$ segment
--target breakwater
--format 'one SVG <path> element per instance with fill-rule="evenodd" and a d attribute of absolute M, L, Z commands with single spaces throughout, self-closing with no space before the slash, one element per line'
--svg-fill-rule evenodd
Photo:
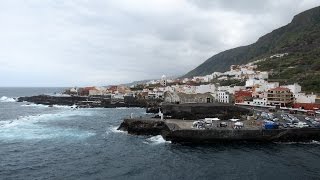
<path fill-rule="evenodd" d="M 318 141 L 320 140 L 320 128 L 294 128 L 292 129 L 259 129 L 261 130 L 253 129 L 211 129 L 207 130 L 189 129 L 185 129 L 170 131 L 163 135 L 164 139 L 171 141 L 175 143 L 204 143 L 227 142 L 237 142 L 241 141 L 250 142 L 303 142 L 315 140 Z"/>
<path fill-rule="evenodd" d="M 170 119 L 166 120 L 154 119 L 145 119 L 137 118 L 135 119 L 125 119 L 122 123 L 118 129 L 121 130 L 126 131 L 130 134 L 139 135 L 161 135 L 164 139 L 173 143 L 190 144 L 204 144 L 222 142 L 308 142 L 313 140 L 320 141 L 320 128 L 291 128 L 275 129 L 251 128 L 236 129 L 230 128 L 197 129 L 192 127 L 192 120 L 188 120 Z"/>

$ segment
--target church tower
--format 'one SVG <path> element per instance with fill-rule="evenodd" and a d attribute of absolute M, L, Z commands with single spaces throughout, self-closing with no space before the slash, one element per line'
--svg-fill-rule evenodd
<path fill-rule="evenodd" d="M 167 86 L 167 79 L 165 75 L 164 74 L 161 78 L 160 83 L 160 85 L 164 87 Z"/>

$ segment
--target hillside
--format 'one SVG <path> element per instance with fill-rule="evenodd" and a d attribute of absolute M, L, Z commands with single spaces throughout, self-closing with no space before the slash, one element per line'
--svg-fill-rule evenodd
<path fill-rule="evenodd" d="M 283 83 L 288 83 L 292 81 L 297 81 L 304 85 L 308 86 L 305 90 L 307 91 L 320 89 L 319 85 L 320 81 L 310 82 L 310 77 L 320 79 L 319 71 L 320 73 L 320 6 L 319 6 L 296 15 L 290 23 L 265 35 L 258 39 L 258 41 L 250 45 L 239 47 L 222 52 L 215 55 L 210 58 L 196 68 L 183 76 L 188 77 L 211 74 L 216 71 L 223 72 L 229 69 L 230 65 L 235 64 L 245 64 L 255 60 L 269 57 L 274 54 L 281 53 L 289 53 L 289 55 L 281 59 L 269 59 L 266 61 L 259 63 L 259 68 L 264 70 L 281 69 L 271 77 L 275 79 L 283 79 L 288 78 L 288 80 L 284 80 Z M 300 77 L 302 72 L 305 78 Z M 290 73 L 293 77 L 288 77 Z"/>

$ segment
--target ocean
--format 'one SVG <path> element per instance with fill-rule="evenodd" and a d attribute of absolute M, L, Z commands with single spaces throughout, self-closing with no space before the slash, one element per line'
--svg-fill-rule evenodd
<path fill-rule="evenodd" d="M 270 179 L 320 179 L 320 143 L 315 141 L 310 143 L 281 143 L 259 144 L 249 143 L 201 145 L 185 145 L 173 144 L 164 140 L 161 136 L 135 136 L 116 130 L 124 117 L 129 117 L 131 113 L 137 117 L 145 115 L 145 110 L 140 108 L 123 108 L 107 109 L 99 108 L 74 110 L 70 107 L 60 106 L 49 107 L 42 105 L 36 105 L 24 102 L 19 103 L 12 99 L 16 97 L 61 92 L 63 88 L 0 88 L 0 179 L 60 179 L 147 179 Z"/>

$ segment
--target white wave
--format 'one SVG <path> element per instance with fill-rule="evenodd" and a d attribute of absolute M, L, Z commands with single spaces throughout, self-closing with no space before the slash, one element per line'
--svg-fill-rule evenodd
<path fill-rule="evenodd" d="M 108 131 L 115 133 L 123 133 L 127 134 L 127 132 L 125 131 L 118 130 L 118 127 L 114 126 L 112 126 L 107 130 L 110 130 L 105 132 L 108 133 L 110 132 Z"/>
<path fill-rule="evenodd" d="M 154 145 L 166 143 L 171 143 L 171 141 L 167 141 L 164 139 L 163 138 L 161 135 L 156 135 L 158 136 L 153 136 L 145 140 L 147 141 L 143 142 L 147 144 L 152 144 Z"/>
<path fill-rule="evenodd" d="M 3 96 L 0 98 L 0 102 L 16 102 L 16 99 L 14 98 Z"/>
<path fill-rule="evenodd" d="M 86 138 L 96 134 L 91 132 L 77 129 L 57 127 L 52 127 L 44 122 L 61 120 L 65 120 L 69 117 L 79 115 L 84 116 L 88 116 L 91 114 L 87 112 L 63 111 L 65 112 L 53 114 L 45 114 L 29 116 L 20 117 L 14 120 L 0 121 L 0 141 L 2 140 L 6 141 L 11 140 L 27 140 L 40 139 L 61 138 Z"/>
<path fill-rule="evenodd" d="M 63 105 L 53 105 L 53 107 L 58 108 L 66 108 L 67 109 L 74 108 L 78 107 L 75 105 L 71 106 Z"/>
<path fill-rule="evenodd" d="M 46 108 L 48 107 L 48 105 L 38 104 L 23 104 L 20 106 L 29 107 L 33 107 Z"/>
<path fill-rule="evenodd" d="M 46 107 L 45 108 L 49 107 L 48 105 L 38 104 L 30 103 L 32 104 L 24 104 L 20 106 L 31 107 L 37 107 L 42 108 Z M 76 108 L 75 104 L 74 106 L 58 105 L 54 105 L 51 107 L 55 108 L 59 108 L 70 109 L 74 109 Z"/>

